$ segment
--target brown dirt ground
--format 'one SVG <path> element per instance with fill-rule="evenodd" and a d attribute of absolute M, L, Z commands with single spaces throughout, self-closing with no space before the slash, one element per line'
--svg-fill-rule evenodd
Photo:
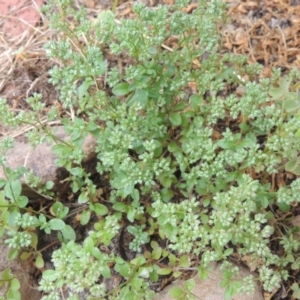
<path fill-rule="evenodd" d="M 55 35 L 48 27 L 48 22 L 43 16 L 40 20 L 36 12 L 37 7 L 41 5 L 43 1 L 13 0 L 0 0 L 0 40 L 0 97 L 5 97 L 13 110 L 27 110 L 26 98 L 35 93 L 42 93 L 46 107 L 56 105 L 59 96 L 54 87 L 47 82 L 48 76 L 47 72 L 55 63 L 46 57 L 43 45 Z M 257 62 L 263 65 L 263 78 L 271 75 L 273 67 L 279 67 L 284 74 L 293 68 L 300 68 L 300 0 L 266 0 L 262 1 L 240 0 L 223 0 L 229 4 L 228 16 L 230 20 L 223 33 L 223 51 L 247 55 L 250 63 Z M 84 5 L 88 10 L 92 19 L 102 10 L 111 8 L 112 1 L 106 0 L 73 0 L 77 6 Z M 132 13 L 131 8 L 133 1 L 119 1 L 116 12 L 119 18 L 130 17 Z M 0 138 L 9 135 L 21 136 L 25 129 L 13 132 L 2 125 L 0 119 Z M 153 7 L 160 3 L 171 4 L 174 0 L 146 0 L 148 6 Z M 283 299 L 283 294 L 279 290 L 275 295 L 265 294 L 265 299 Z M 191 4 L 187 10 L 192 10 L 195 6 Z"/>

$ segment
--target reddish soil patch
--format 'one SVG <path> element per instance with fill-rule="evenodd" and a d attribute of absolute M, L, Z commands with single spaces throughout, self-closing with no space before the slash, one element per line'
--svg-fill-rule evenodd
<path fill-rule="evenodd" d="M 38 10 L 43 4 L 45 0 L 36 0 L 32 1 L 24 0 L 0 0 L 0 11 L 4 20 L 3 28 L 3 32 L 8 35 L 17 36 L 21 35 L 24 31 L 36 25 L 40 18 L 40 14 L 39 14 Z"/>

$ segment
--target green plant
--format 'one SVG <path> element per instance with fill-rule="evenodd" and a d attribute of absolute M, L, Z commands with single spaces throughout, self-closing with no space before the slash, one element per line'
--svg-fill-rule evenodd
<path fill-rule="evenodd" d="M 134 251 L 141 252 L 140 247 L 142 245 L 147 244 L 150 240 L 149 236 L 147 232 L 143 232 L 143 230 L 146 226 L 145 223 L 144 225 L 138 226 L 139 225 L 132 226 L 128 226 L 127 230 L 130 233 L 135 237 L 131 243 L 129 245 L 130 249 Z"/>
<path fill-rule="evenodd" d="M 98 248 L 94 247 L 92 239 L 88 238 L 84 241 L 83 246 L 76 245 L 73 240 L 63 245 L 62 248 L 54 252 L 52 258 L 55 270 L 48 270 L 43 273 L 43 278 L 40 283 L 40 289 L 49 294 L 48 296 L 43 297 L 43 299 L 60 299 L 59 290 L 65 283 L 69 289 L 69 299 L 76 299 L 75 296 L 88 290 L 90 295 L 97 298 L 101 297 L 105 295 L 105 288 L 104 284 L 96 284 L 100 276 L 107 278 L 110 276 L 110 270 L 107 264 L 112 260 L 108 255 L 101 253 Z M 87 299 L 88 294 L 83 295 Z"/>
<path fill-rule="evenodd" d="M 300 76 L 295 70 L 281 79 L 279 70 L 274 70 L 272 78 L 258 79 L 261 67 L 257 65 L 248 65 L 245 57 L 220 53 L 221 45 L 219 31 L 225 20 L 225 4 L 220 1 L 200 1 L 198 6 L 190 15 L 181 10 L 190 2 L 182 0 L 171 6 L 161 6 L 152 10 L 139 3 L 133 4 L 135 18 L 122 20 L 118 26 L 111 11 L 100 13 L 97 23 L 88 22 L 85 11 L 75 11 L 67 0 L 57 2 L 53 0 L 43 9 L 51 21 L 51 26 L 60 34 L 61 40 L 48 42 L 47 48 L 48 56 L 61 62 L 50 71 L 51 81 L 59 89 L 62 106 L 72 117 L 63 119 L 54 107 L 48 114 L 49 120 L 59 118 L 70 138 L 66 141 L 58 140 L 48 126 L 42 125 L 38 118 L 43 107 L 38 94 L 28 99 L 33 111 L 15 115 L 7 107 L 5 100 L 0 101 L 0 117 L 8 125 L 15 126 L 26 121 L 37 128 L 27 135 L 34 145 L 48 139 L 57 142 L 52 151 L 58 156 L 57 165 L 68 169 L 71 190 L 82 207 L 80 225 L 88 224 L 93 213 L 99 220 L 81 246 L 75 243 L 74 233 L 62 219 L 70 215 L 68 209 L 59 201 L 53 204 L 54 218 L 48 220 L 41 211 L 35 224 L 48 233 L 53 229 L 61 231 L 62 248 L 53 253 L 54 270 L 44 272 L 39 288 L 49 294 L 42 299 L 59 299 L 59 288 L 65 285 L 69 288 L 69 299 L 76 299 L 82 291 L 91 298 L 98 297 L 113 299 L 149 299 L 153 296 L 144 277 L 156 283 L 161 275 L 180 276 L 193 258 L 197 258 L 199 277 L 206 278 L 210 262 L 223 261 L 225 296 L 228 300 L 237 292 L 252 292 L 254 278 L 248 277 L 243 284 L 234 280 L 237 270 L 226 263 L 231 254 L 247 257 L 248 263 L 259 271 L 259 279 L 266 291 L 271 292 L 289 277 L 288 268 L 299 269 L 299 243 L 293 230 L 288 229 L 285 220 L 280 220 L 277 211 L 289 212 L 293 202 L 298 202 L 299 180 L 276 189 L 269 183 L 271 176 L 283 170 L 299 175 L 299 100 L 296 82 Z M 82 164 L 84 155 L 80 147 L 84 138 L 90 132 L 97 140 L 97 173 L 108 177 L 110 182 L 109 207 L 96 200 L 97 187 Z M 122 219 L 129 223 L 128 230 L 134 237 L 130 249 L 141 253 L 129 262 L 101 252 L 98 247 L 102 244 L 108 247 L 119 230 Z M 11 175 L 9 180 L 1 183 L 6 197 L 13 203 L 1 211 L 3 215 L 26 211 L 28 200 L 23 197 L 18 179 Z M 108 292 L 98 281 L 101 276 L 105 278 L 110 276 L 109 263 L 113 263 L 115 271 L 125 278 L 125 283 Z M 105 58 L 108 54 L 127 57 L 127 62 L 122 71 L 108 63 Z M 191 299 L 192 283 L 188 282 L 184 288 L 171 292 L 178 299 Z M 176 41 L 172 52 L 161 46 L 171 38 Z M 271 249 L 274 242 L 282 249 L 280 256 Z M 165 249 L 154 242 L 158 239 L 169 244 Z M 97 272 L 90 274 L 90 267 L 97 265 Z M 74 30 L 69 21 L 70 15 L 76 23 Z M 152 248 L 152 252 L 141 246 L 149 243 Z M 236 93 L 237 86 L 244 91 L 242 95 Z M 3 147 L 10 146 L 10 141 L 5 139 Z M 295 295 L 298 287 L 292 286 Z M 59 13 L 53 14 L 55 6 Z"/>
<path fill-rule="evenodd" d="M 10 270 L 11 269 L 7 268 L 6 269 L 2 271 L 1 276 L 0 285 L 1 287 L 6 286 L 7 288 L 7 290 L 6 295 L 8 299 L 14 299 L 18 300 L 21 299 L 21 294 L 19 291 L 20 287 L 20 283 L 19 280 L 12 275 Z M 4 300 L 4 297 L 0 297 L 1 300 L 3 299 Z"/>

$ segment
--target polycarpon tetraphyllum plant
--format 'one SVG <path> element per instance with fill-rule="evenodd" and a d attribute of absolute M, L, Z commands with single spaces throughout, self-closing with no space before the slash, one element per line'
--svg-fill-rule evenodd
<path fill-rule="evenodd" d="M 271 78 L 258 79 L 262 67 L 256 64 L 248 64 L 245 57 L 222 52 L 221 34 L 226 14 L 226 5 L 221 1 L 198 1 L 198 7 L 188 14 L 185 9 L 190 1 L 180 0 L 176 4 L 149 8 L 137 1 L 133 6 L 134 17 L 116 22 L 114 12 L 102 11 L 96 20 L 89 21 L 84 9 L 76 11 L 68 0 L 57 2 L 52 0 L 43 8 L 59 38 L 46 45 L 47 55 L 60 63 L 49 71 L 51 81 L 60 92 L 60 101 L 64 110 L 73 118 L 65 117 L 54 106 L 48 113 L 49 120 L 60 119 L 70 137 L 67 142 L 57 140 L 52 150 L 58 157 L 57 164 L 69 171 L 70 186 L 82 208 L 80 222 L 82 226 L 89 224 L 92 214 L 99 217 L 83 243 L 75 242 L 77 234 L 64 222 L 70 213 L 64 203 L 55 204 L 55 221 L 43 212 L 30 212 L 38 214 L 32 227 L 44 226 L 48 231 L 57 230 L 62 245 L 52 256 L 53 270 L 44 271 L 39 289 L 45 293 L 43 300 L 61 299 L 62 286 L 66 286 L 66 299 L 100 299 L 152 299 L 155 293 L 148 288 L 163 275 L 180 276 L 185 268 L 194 268 L 202 279 L 206 279 L 211 261 L 221 262 L 226 300 L 238 293 L 253 292 L 255 278 L 250 276 L 242 281 L 236 279 L 238 270 L 228 262 L 230 258 L 238 258 L 245 261 L 256 273 L 266 292 L 273 292 L 288 281 L 292 271 L 299 270 L 299 242 L 295 230 L 282 216 L 290 212 L 294 204 L 299 201 L 300 181 L 297 177 L 300 173 L 298 153 L 300 149 L 300 129 L 298 84 L 299 72 L 295 70 L 283 78 L 275 68 Z M 22 225 L 28 218 L 19 216 L 27 211 L 27 201 L 12 193 L 11 188 L 19 177 L 9 171 L 13 179 L 2 183 L 10 207 L 3 212 L 5 228 L 9 228 L 6 244 L 15 249 L 35 246 L 24 242 L 22 237 L 33 231 Z M 110 203 L 96 201 L 97 187 L 81 163 L 84 155 L 80 148 L 84 138 L 90 132 L 97 140 L 97 172 L 109 179 L 110 191 L 106 200 Z M 27 99 L 33 110 L 25 113 L 15 114 L 9 110 L 4 99 L 1 100 L 0 111 L 1 120 L 11 126 L 26 122 L 34 124 L 43 106 L 39 95 Z M 129 247 L 137 256 L 132 260 L 100 250 L 101 245 L 108 247 L 124 223 L 132 238 Z M 37 124 L 37 129 L 27 134 L 33 145 L 55 137 L 44 125 L 44 139 L 39 134 L 40 128 Z M 123 283 L 109 291 L 101 279 L 111 278 L 111 267 L 124 278 Z M 192 297 L 191 290 L 193 285 L 188 282 L 185 289 L 174 289 L 171 294 L 177 299 Z M 281 172 L 288 172 L 290 181 L 277 187 L 272 178 Z M 121 69 L 109 61 L 107 57 L 124 58 L 124 64 Z M 12 144 L 6 139 L 2 144 L 3 154 Z M 298 286 L 292 285 L 293 295 L 300 300 Z M 0 162 L 5 168 L 5 159 Z"/>

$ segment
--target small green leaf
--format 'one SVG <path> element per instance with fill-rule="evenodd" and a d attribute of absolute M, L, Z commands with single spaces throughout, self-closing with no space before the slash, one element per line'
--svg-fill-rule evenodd
<path fill-rule="evenodd" d="M 12 279 L 13 277 L 12 273 L 11 272 L 10 268 L 7 268 L 3 270 L 2 273 L 2 279 L 6 281 L 8 281 Z"/>
<path fill-rule="evenodd" d="M 219 140 L 216 144 L 223 149 L 230 149 L 232 150 L 236 148 L 237 146 L 235 141 L 228 141 L 224 139 L 220 139 L 222 140 Z"/>
<path fill-rule="evenodd" d="M 293 100 L 286 100 L 285 102 L 284 100 L 283 108 L 288 112 L 292 112 L 298 109 L 299 109 L 299 103 L 297 101 Z"/>
<path fill-rule="evenodd" d="M 175 255 L 171 253 L 170 253 L 168 257 L 169 259 L 170 264 L 171 266 L 175 266 L 177 261 L 177 259 Z"/>
<path fill-rule="evenodd" d="M 147 260 L 151 259 L 152 257 L 151 253 L 150 252 L 146 250 L 146 252 L 145 250 L 143 254 Z"/>
<path fill-rule="evenodd" d="M 177 299 L 184 299 L 184 295 L 187 293 L 181 288 L 176 286 L 174 287 L 172 287 L 169 292 L 169 295 L 174 298 Z"/>
<path fill-rule="evenodd" d="M 283 94 L 283 91 L 279 88 L 271 88 L 269 91 L 269 95 L 275 99 L 276 100 L 280 98 Z"/>
<path fill-rule="evenodd" d="M 264 208 L 267 208 L 269 204 L 269 202 L 268 198 L 264 196 L 265 197 L 261 197 L 260 202 L 261 202 L 261 206 Z"/>
<path fill-rule="evenodd" d="M 167 189 L 170 188 L 170 187 L 172 183 L 172 177 L 171 179 L 170 174 L 164 174 L 160 175 L 158 179 L 159 179 L 160 183 L 164 186 L 163 187 Z"/>
<path fill-rule="evenodd" d="M 285 212 L 289 212 L 291 210 L 291 206 L 289 204 L 283 203 L 277 203 L 278 206 L 281 211 Z"/>
<path fill-rule="evenodd" d="M 127 231 L 133 235 L 136 236 L 139 232 L 138 228 L 136 228 L 135 226 L 131 226 L 131 225 L 127 227 Z M 138 224 L 137 226 L 138 227 Z"/>
<path fill-rule="evenodd" d="M 121 202 L 118 202 L 113 205 L 113 209 L 114 209 L 121 212 L 127 212 L 129 207 L 125 204 Z"/>
<path fill-rule="evenodd" d="M 28 199 L 26 196 L 19 196 L 17 199 L 17 201 L 18 207 L 23 208 L 27 206 L 29 200 Z"/>
<path fill-rule="evenodd" d="M 158 274 L 161 275 L 167 275 L 173 272 L 173 269 L 171 268 L 159 268 L 157 271 Z"/>
<path fill-rule="evenodd" d="M 199 109 L 199 108 L 201 105 L 203 101 L 203 98 L 201 96 L 197 95 L 192 95 L 189 99 L 191 107 L 196 110 Z"/>
<path fill-rule="evenodd" d="M 139 271 L 139 276 L 143 278 L 149 278 L 150 273 L 149 270 L 150 269 L 152 268 L 143 267 L 145 268 L 140 268 Z"/>
<path fill-rule="evenodd" d="M 5 185 L 4 190 L 5 192 L 5 196 L 11 200 L 11 201 L 18 200 L 19 196 L 20 198 L 22 188 L 21 184 L 19 180 L 16 180 L 9 182 Z"/>
<path fill-rule="evenodd" d="M 182 120 L 180 113 L 179 113 L 175 112 L 177 113 L 172 113 L 169 118 L 171 123 L 173 124 L 171 125 L 178 126 L 181 124 Z"/>
<path fill-rule="evenodd" d="M 172 190 L 167 188 L 163 188 L 161 191 L 161 196 L 163 201 L 165 202 L 169 202 L 172 198 L 174 195 L 173 191 Z"/>
<path fill-rule="evenodd" d="M 35 264 L 37 268 L 41 268 L 40 269 L 44 267 L 44 261 L 42 256 L 41 253 L 39 253 L 36 259 Z"/>
<path fill-rule="evenodd" d="M 70 172 L 73 176 L 82 177 L 84 173 L 84 172 L 83 168 L 79 167 L 75 167 L 71 169 Z"/>
<path fill-rule="evenodd" d="M 175 66 L 172 64 L 173 65 L 168 65 L 167 69 L 164 74 L 166 77 L 170 78 L 175 74 L 176 70 Z"/>
<path fill-rule="evenodd" d="M 138 103 L 142 105 L 142 106 L 146 106 L 146 105 L 148 102 L 148 91 L 141 89 L 136 89 L 134 94 L 130 99 L 128 103 L 130 105 L 134 105 L 132 104 Z"/>
<path fill-rule="evenodd" d="M 151 272 L 150 271 L 149 277 L 152 282 L 158 282 L 159 278 L 159 275 L 158 275 L 156 270 L 155 270 Z"/>
<path fill-rule="evenodd" d="M 0 189 L 3 188 L 3 185 L 4 187 L 7 182 L 6 180 L 2 179 L 0 179 Z M 2 190 L 1 192 L 3 192 Z"/>
<path fill-rule="evenodd" d="M 186 268 L 190 266 L 189 257 L 188 255 L 183 255 L 182 257 L 181 255 L 178 266 L 184 268 Z"/>
<path fill-rule="evenodd" d="M 11 188 L 13 192 L 15 199 L 18 199 L 19 198 L 21 194 L 22 188 L 21 182 L 19 180 L 15 180 L 11 182 Z"/>
<path fill-rule="evenodd" d="M 96 259 L 101 260 L 103 259 L 103 253 L 98 249 L 100 248 L 94 247 L 93 246 L 92 254 Z"/>
<path fill-rule="evenodd" d="M 226 287 L 224 295 L 225 300 L 231 300 L 233 296 L 237 294 L 238 289 L 241 284 L 241 283 L 237 281 L 232 281 L 234 282 L 230 282 Z"/>
<path fill-rule="evenodd" d="M 114 268 L 116 272 L 117 272 L 121 275 L 126 278 L 129 278 L 131 274 L 131 270 L 132 270 L 128 263 L 124 261 L 121 263 L 117 263 Z"/>
<path fill-rule="evenodd" d="M 122 83 L 120 83 L 113 87 L 112 91 L 114 95 L 119 96 L 123 96 L 129 93 L 129 84 L 124 82 Z"/>
<path fill-rule="evenodd" d="M 51 232 L 51 231 L 50 227 L 47 227 L 47 226 L 43 228 L 46 234 L 50 234 Z"/>
<path fill-rule="evenodd" d="M 292 291 L 293 289 L 294 291 L 299 289 L 299 285 L 298 284 L 294 282 L 291 287 Z"/>
<path fill-rule="evenodd" d="M 300 165 L 295 168 L 297 169 L 294 169 L 292 173 L 298 176 L 300 175 Z"/>
<path fill-rule="evenodd" d="M 130 289 L 128 285 L 127 285 L 125 286 L 121 289 L 121 290 L 119 294 L 119 298 L 122 299 L 132 299 L 134 298 L 134 294 Z"/>
<path fill-rule="evenodd" d="M 17 249 L 13 249 L 9 251 L 8 258 L 10 260 L 15 260 L 13 259 L 17 258 L 19 250 Z"/>
<path fill-rule="evenodd" d="M 183 128 L 187 128 L 188 127 L 190 123 L 189 120 L 189 116 L 188 118 L 187 113 L 182 113 L 182 116 L 181 114 L 182 120 L 181 125 Z"/>
<path fill-rule="evenodd" d="M 57 144 L 53 146 L 52 145 L 51 151 L 56 155 L 61 158 L 68 158 L 72 152 L 72 148 L 70 146 L 63 144 Z"/>
<path fill-rule="evenodd" d="M 288 254 L 286 257 L 286 260 L 291 263 L 293 263 L 295 260 L 293 255 L 292 254 Z"/>
<path fill-rule="evenodd" d="M 19 290 L 20 288 L 20 283 L 18 279 L 14 278 L 13 278 L 10 285 L 10 289 L 15 290 Z"/>
<path fill-rule="evenodd" d="M 300 289 L 299 289 L 295 291 L 294 291 L 292 295 L 295 299 L 300 299 Z"/>
<path fill-rule="evenodd" d="M 23 252 L 20 256 L 21 260 L 27 260 L 31 255 L 31 253 L 29 252 Z"/>
<path fill-rule="evenodd" d="M 165 233 L 167 238 L 169 238 L 169 239 L 173 237 L 177 234 L 178 230 L 178 227 L 173 227 L 175 226 L 171 225 L 171 223 L 166 223 L 163 227 L 163 229 Z"/>
<path fill-rule="evenodd" d="M 298 129 L 295 134 L 295 138 L 298 138 L 296 139 L 300 138 L 300 129 Z"/>
<path fill-rule="evenodd" d="M 16 216 L 19 215 L 19 211 L 16 209 L 12 210 L 7 216 L 8 217 L 7 221 L 8 225 L 15 227 L 17 226 L 16 223 Z"/>
<path fill-rule="evenodd" d="M 78 198 L 78 203 L 81 204 L 85 203 L 89 201 L 89 198 L 86 191 L 82 191 L 84 192 L 81 192 Z"/>
<path fill-rule="evenodd" d="M 10 288 L 7 292 L 6 296 L 6 300 L 21 300 L 21 294 L 19 290 L 15 290 Z"/>
<path fill-rule="evenodd" d="M 30 246 L 35 249 L 36 249 L 38 241 L 38 237 L 36 233 L 32 232 L 30 232 L 31 238 L 31 242 Z"/>
<path fill-rule="evenodd" d="M 108 208 L 104 205 L 99 203 L 95 203 L 93 206 L 93 210 L 95 211 L 98 216 L 103 216 L 107 214 L 108 212 Z"/>
<path fill-rule="evenodd" d="M 159 242 L 157 242 L 153 240 L 152 240 L 150 244 L 150 245 L 152 248 L 153 249 L 160 247 L 158 243 Z"/>
<path fill-rule="evenodd" d="M 180 147 L 173 141 L 168 145 L 168 150 L 172 153 L 179 153 L 177 152 L 181 153 L 182 151 Z"/>
<path fill-rule="evenodd" d="M 190 292 L 194 289 L 195 285 L 195 281 L 194 279 L 191 279 L 187 280 L 184 284 L 184 285 L 189 292 L 190 290 Z"/>
<path fill-rule="evenodd" d="M 174 108 L 172 109 L 175 111 L 180 111 L 185 109 L 186 107 L 186 103 L 185 102 L 181 102 L 177 104 L 176 104 Z"/>
<path fill-rule="evenodd" d="M 87 237 L 84 241 L 83 246 L 84 249 L 88 252 L 92 254 L 93 253 L 94 243 L 92 238 L 91 237 Z"/>
<path fill-rule="evenodd" d="M 51 190 L 53 187 L 54 186 L 54 182 L 52 181 L 47 181 L 45 185 L 45 187 L 47 190 Z"/>
<path fill-rule="evenodd" d="M 57 219 L 51 219 L 48 223 L 50 227 L 51 230 L 61 230 L 66 226 L 63 220 Z"/>
<path fill-rule="evenodd" d="M 82 225 L 86 225 L 89 221 L 91 216 L 91 211 L 89 210 L 84 210 L 81 214 L 80 220 L 80 224 Z"/>
<path fill-rule="evenodd" d="M 64 206 L 61 202 L 57 202 L 52 205 L 52 210 L 55 216 L 61 219 L 65 217 L 68 213 L 69 212 L 69 208 Z"/>
<path fill-rule="evenodd" d="M 293 172 L 299 165 L 299 158 L 295 158 L 291 160 L 286 163 L 285 166 L 286 171 L 293 173 Z"/>
<path fill-rule="evenodd" d="M 65 225 L 65 227 L 61 230 L 62 236 L 63 234 L 64 239 L 72 241 L 75 241 L 76 239 L 76 234 L 73 228 L 69 225 Z"/>
<path fill-rule="evenodd" d="M 137 202 L 140 200 L 140 196 L 139 191 L 138 189 L 133 189 L 132 193 L 131 194 L 132 199 Z"/>
<path fill-rule="evenodd" d="M 201 266 L 199 266 L 198 269 L 198 275 L 201 280 L 205 280 L 208 279 L 209 275 L 209 269 L 205 267 Z"/>
<path fill-rule="evenodd" d="M 239 124 L 239 129 L 240 127 L 241 131 L 246 132 L 248 132 L 250 128 L 250 127 L 247 123 L 243 122 Z"/>
<path fill-rule="evenodd" d="M 115 17 L 114 13 L 112 12 L 114 11 L 108 10 L 101 10 L 101 12 L 99 12 L 98 16 L 99 20 L 105 20 L 109 19 L 108 20 Z"/>
<path fill-rule="evenodd" d="M 149 47 L 148 50 L 149 53 L 153 55 L 155 55 L 157 53 L 157 49 L 154 47 Z"/>
<path fill-rule="evenodd" d="M 281 77 L 279 80 L 279 84 L 280 88 L 283 92 L 288 92 L 291 80 L 286 77 Z"/>
<path fill-rule="evenodd" d="M 132 290 L 138 290 L 140 289 L 142 285 L 143 279 L 137 277 L 133 277 L 133 279 L 131 281 Z"/>
<path fill-rule="evenodd" d="M 200 217 L 201 217 L 201 221 L 203 224 L 207 224 L 209 220 L 209 216 L 208 218 L 207 214 L 201 214 Z"/>
<path fill-rule="evenodd" d="M 130 207 L 127 213 L 127 219 L 131 222 L 135 221 L 134 220 L 135 214 L 135 210 Z"/>
<path fill-rule="evenodd" d="M 111 278 L 111 274 L 110 269 L 108 266 L 109 265 L 103 265 L 102 268 L 101 273 L 103 277 L 107 279 L 110 278 Z"/>
<path fill-rule="evenodd" d="M 228 256 L 232 254 L 234 250 L 233 248 L 229 248 L 225 250 L 224 253 L 225 256 Z"/>
<path fill-rule="evenodd" d="M 91 77 L 87 77 L 83 82 L 78 88 L 78 94 L 79 98 L 81 98 L 85 96 L 87 96 L 87 92 L 89 88 L 94 82 L 92 78 Z"/>
<path fill-rule="evenodd" d="M 130 263 L 136 266 L 142 266 L 146 261 L 145 257 L 142 255 L 140 255 L 136 257 L 130 261 Z"/>
<path fill-rule="evenodd" d="M 291 269 L 294 270 L 298 270 L 300 267 L 298 262 L 297 261 L 293 263 L 292 262 Z"/>
<path fill-rule="evenodd" d="M 47 223 L 46 217 L 42 214 L 40 214 L 39 217 L 40 222 L 43 224 Z"/>
<path fill-rule="evenodd" d="M 203 202 L 203 206 L 206 207 L 208 207 L 210 204 L 211 200 L 209 198 L 205 198 Z"/>
<path fill-rule="evenodd" d="M 59 274 L 56 270 L 49 270 L 51 269 L 43 271 L 42 277 L 47 280 L 51 281 L 55 281 L 58 278 Z"/>
<path fill-rule="evenodd" d="M 162 253 L 162 249 L 161 247 L 157 247 L 153 249 L 152 254 L 151 254 L 153 259 L 158 260 L 161 258 Z"/>
<path fill-rule="evenodd" d="M 173 277 L 176 278 L 180 277 L 182 274 L 182 272 L 180 271 L 176 271 L 173 273 Z"/>
<path fill-rule="evenodd" d="M 159 227 L 158 231 L 159 230 L 158 234 L 159 233 L 160 238 L 164 240 L 166 237 L 165 233 L 163 229 L 164 228 Z"/>

